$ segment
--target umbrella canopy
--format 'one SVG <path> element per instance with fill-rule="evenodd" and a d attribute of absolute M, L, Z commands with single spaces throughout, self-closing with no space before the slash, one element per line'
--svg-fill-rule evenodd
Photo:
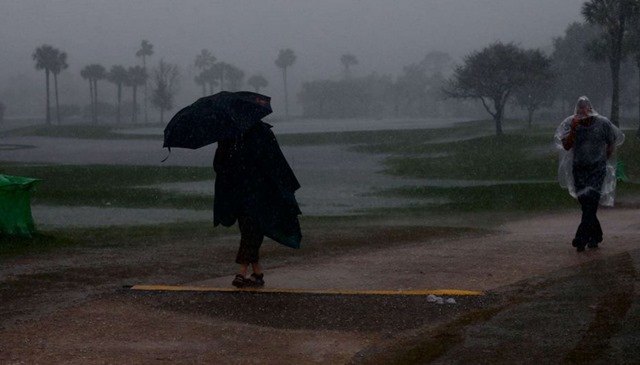
<path fill-rule="evenodd" d="M 246 91 L 234 92 L 223 91 L 219 93 L 201 98 L 178 112 L 169 122 L 164 131 L 164 148 L 176 147 L 192 149 L 196 149 L 223 139 L 233 137 L 243 132 L 260 120 L 271 113 L 270 97 L 260 94 Z"/>

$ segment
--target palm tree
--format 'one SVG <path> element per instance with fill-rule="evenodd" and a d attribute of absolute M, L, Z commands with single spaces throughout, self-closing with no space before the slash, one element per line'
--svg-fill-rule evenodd
<path fill-rule="evenodd" d="M 200 54 L 197 55 L 194 63 L 197 69 L 201 70 L 201 71 L 210 67 L 215 63 L 216 59 L 211 53 L 211 52 L 206 49 L 202 49 L 200 53 Z"/>
<path fill-rule="evenodd" d="M 153 45 L 146 40 L 142 40 L 140 48 L 136 53 L 136 57 L 142 57 L 143 67 L 145 74 L 147 74 L 146 61 L 146 57 L 153 55 Z M 148 95 L 148 91 L 147 93 L 148 88 L 146 79 L 145 77 L 144 90 L 144 118 L 145 124 L 148 120 L 147 105 Z"/>
<path fill-rule="evenodd" d="M 58 126 L 60 123 L 59 101 L 58 84 L 57 75 L 62 71 L 68 68 L 68 65 L 66 61 L 68 55 L 64 52 L 59 52 L 56 50 L 57 55 L 56 56 L 56 61 L 53 65 L 51 72 L 54 77 L 54 89 L 56 105 L 56 119 Z"/>
<path fill-rule="evenodd" d="M 111 67 L 111 68 L 107 76 L 107 80 L 115 84 L 117 89 L 117 117 L 116 122 L 119 124 L 121 121 L 121 110 L 122 90 L 122 86 L 127 82 L 128 78 L 128 73 L 125 67 L 121 65 L 115 65 Z"/>
<path fill-rule="evenodd" d="M 205 78 L 204 71 L 194 77 L 194 82 L 198 85 L 202 87 L 202 96 L 206 96 L 206 87 L 207 83 Z"/>
<path fill-rule="evenodd" d="M 261 88 L 266 87 L 268 86 L 268 82 L 264 76 L 257 74 L 259 75 L 254 75 L 250 77 L 247 81 L 247 84 L 253 87 L 256 92 L 259 92 Z"/>
<path fill-rule="evenodd" d="M 94 114 L 94 97 L 93 86 L 93 82 L 91 78 L 91 71 L 89 68 L 89 66 L 85 66 L 80 72 L 81 77 L 86 80 L 88 80 L 90 89 L 89 91 L 90 93 L 90 103 L 91 117 L 91 121 L 94 122 L 95 121 Z"/>
<path fill-rule="evenodd" d="M 136 66 L 132 67 L 129 67 L 127 71 L 128 75 L 126 85 L 132 87 L 132 123 L 136 123 L 137 119 L 137 87 L 140 86 L 145 85 L 148 78 L 148 75 L 144 68 L 140 66 Z"/>
<path fill-rule="evenodd" d="M 105 67 L 99 64 L 91 64 L 86 66 L 82 69 L 80 73 L 82 78 L 88 80 L 90 85 L 91 109 L 92 119 L 92 123 L 98 123 L 98 81 L 106 78 L 107 75 Z"/>
<path fill-rule="evenodd" d="M 221 91 L 225 90 L 224 89 L 224 82 L 226 71 L 228 64 L 224 62 L 218 62 L 211 66 L 210 69 L 211 74 L 210 76 L 215 79 L 219 80 L 220 90 Z"/>
<path fill-rule="evenodd" d="M 588 23 L 600 26 L 603 30 L 604 42 L 611 72 L 612 83 L 611 120 L 616 126 L 619 126 L 619 105 L 620 83 L 620 68 L 624 55 L 624 43 L 625 35 L 628 31 L 630 25 L 633 20 L 638 18 L 638 10 L 639 6 L 637 0 L 591 0 L 584 3 L 582 9 L 582 14 Z"/>
<path fill-rule="evenodd" d="M 343 65 L 345 68 L 345 77 L 349 77 L 350 75 L 350 66 L 353 66 L 358 64 L 358 60 L 357 59 L 353 54 L 345 54 L 341 56 L 340 60 Z"/>
<path fill-rule="evenodd" d="M 235 66 L 228 63 L 225 68 L 225 74 L 228 81 L 228 90 L 235 91 L 241 89 L 243 82 L 245 74 L 242 70 Z"/>
<path fill-rule="evenodd" d="M 50 110 L 50 74 L 58 62 L 58 57 L 59 51 L 53 47 L 45 44 L 37 48 L 33 53 L 32 57 L 36 64 L 35 66 L 36 70 L 45 70 L 46 86 L 46 124 L 51 125 Z"/>
<path fill-rule="evenodd" d="M 202 71 L 199 76 L 202 80 L 203 84 L 203 96 L 206 95 L 205 85 L 209 85 L 209 93 L 212 94 L 214 93 L 214 87 L 218 85 L 218 77 L 219 79 L 217 67 L 214 65 Z"/>
<path fill-rule="evenodd" d="M 174 105 L 174 98 L 176 91 L 177 84 L 179 80 L 179 71 L 177 65 L 167 63 L 161 59 L 157 67 L 153 69 L 152 82 L 155 86 L 155 88 L 152 92 L 152 96 L 151 100 L 153 105 L 160 111 L 160 123 L 163 124 L 164 120 L 164 112 L 172 109 Z"/>
<path fill-rule="evenodd" d="M 206 90 L 207 78 L 206 71 L 212 67 L 215 63 L 216 59 L 207 49 L 202 49 L 200 53 L 196 56 L 195 63 L 195 67 L 201 71 L 199 75 L 194 79 L 197 85 L 202 85 L 203 96 L 207 95 L 206 94 Z"/>
<path fill-rule="evenodd" d="M 286 116 L 289 117 L 288 104 L 287 77 L 287 68 L 293 65 L 296 60 L 296 56 L 293 50 L 289 49 L 281 49 L 279 53 L 278 57 L 275 62 L 276 66 L 282 69 L 283 73 L 283 77 L 285 97 L 285 106 Z"/>

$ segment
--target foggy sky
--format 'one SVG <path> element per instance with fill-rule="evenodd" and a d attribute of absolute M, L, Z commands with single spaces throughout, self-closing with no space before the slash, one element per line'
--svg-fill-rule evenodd
<path fill-rule="evenodd" d="M 193 61 L 202 48 L 209 49 L 218 60 L 233 64 L 246 71 L 246 77 L 259 72 L 266 76 L 274 93 L 281 93 L 280 70 L 273 64 L 280 48 L 292 48 L 299 57 L 290 72 L 291 82 L 296 84 L 313 79 L 339 77 L 342 67 L 339 58 L 344 53 L 354 54 L 360 63 L 352 69 L 363 76 L 373 71 L 395 75 L 401 72 L 403 66 L 420 61 L 429 51 L 445 51 L 458 60 L 470 51 L 479 50 L 496 41 L 513 42 L 525 48 L 548 47 L 553 37 L 561 36 L 569 23 L 581 20 L 580 10 L 583 0 L 271 0 L 0 0 L 0 83 L 17 74 L 36 74 L 31 56 L 37 46 L 48 44 L 68 53 L 69 73 L 76 74 L 89 63 L 100 63 L 108 69 L 115 64 L 130 66 L 141 63 L 134 55 L 143 38 L 154 44 L 154 54 L 149 61 L 152 66 L 162 58 L 167 62 L 179 64 L 183 71 L 193 70 Z M 184 88 L 196 87 L 191 80 L 184 80 Z"/>

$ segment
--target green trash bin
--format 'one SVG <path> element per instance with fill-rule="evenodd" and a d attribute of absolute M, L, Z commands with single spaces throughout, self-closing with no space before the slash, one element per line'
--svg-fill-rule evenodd
<path fill-rule="evenodd" d="M 623 161 L 621 160 L 617 160 L 616 167 L 616 180 L 619 181 L 624 182 L 628 182 L 629 180 L 630 179 L 626 176 L 625 169 L 625 165 Z"/>
<path fill-rule="evenodd" d="M 35 231 L 35 227 L 31 210 L 31 194 L 35 191 L 36 185 L 42 180 L 32 178 L 13 176 L 0 174 L 0 234 L 26 236 L 30 237 Z"/>

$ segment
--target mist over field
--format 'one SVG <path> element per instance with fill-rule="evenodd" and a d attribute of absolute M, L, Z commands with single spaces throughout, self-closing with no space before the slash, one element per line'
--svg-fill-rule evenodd
<path fill-rule="evenodd" d="M 0 2 L 0 101 L 6 105 L 6 116 L 43 117 L 45 99 L 44 72 L 36 70 L 32 55 L 37 47 L 48 44 L 67 54 L 68 68 L 59 74 L 60 104 L 85 106 L 89 101 L 89 86 L 79 73 L 88 64 L 102 64 L 108 71 L 114 64 L 129 67 L 142 64 L 142 59 L 135 56 L 143 39 L 153 45 L 153 54 L 147 58 L 148 68 L 156 67 L 160 61 L 178 66 L 180 76 L 174 111 L 202 95 L 201 88 L 193 81 L 199 71 L 194 62 L 197 55 L 205 48 L 219 62 L 233 65 L 244 73 L 244 84 L 239 87 L 248 90 L 247 78 L 261 74 L 269 84 L 260 91 L 272 96 L 275 115 L 284 113 L 282 71 L 274 63 L 281 49 L 292 49 L 297 59 L 287 72 L 292 114 L 300 113 L 295 99 L 302 83 L 320 79 L 340 79 L 346 71 L 340 56 L 353 55 L 358 62 L 349 68 L 353 76 L 379 75 L 398 76 L 406 66 L 420 62 L 430 52 L 445 52 L 458 64 L 469 53 L 483 48 L 494 42 L 514 43 L 520 47 L 550 50 L 553 38 L 561 36 L 569 24 L 581 20 L 580 10 L 583 0 L 541 0 L 537 1 L 489 0 L 423 1 L 349 0 L 306 1 L 274 0 L 225 1 L 187 0 L 178 2 L 169 0 L 107 1 L 59 0 L 9 0 Z M 105 80 L 99 86 L 100 98 L 107 103 L 115 103 L 115 87 Z M 130 91 L 122 97 L 130 100 Z"/>

